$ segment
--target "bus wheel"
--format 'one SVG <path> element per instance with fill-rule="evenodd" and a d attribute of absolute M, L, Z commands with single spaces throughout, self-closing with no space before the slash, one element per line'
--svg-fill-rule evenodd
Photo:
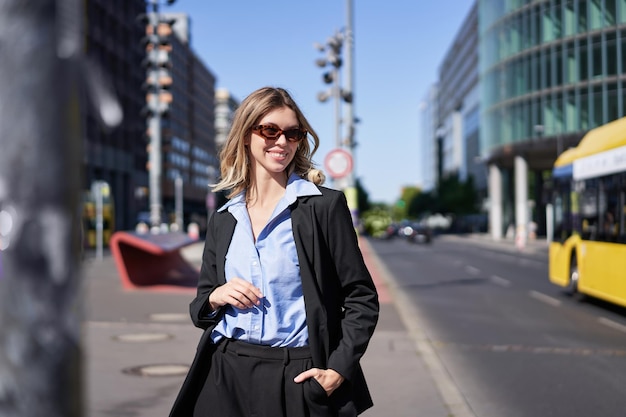
<path fill-rule="evenodd" d="M 570 261 L 569 281 L 566 290 L 567 294 L 571 296 L 576 296 L 578 293 L 578 285 L 579 273 L 576 256 L 572 254 L 571 263 Z"/>

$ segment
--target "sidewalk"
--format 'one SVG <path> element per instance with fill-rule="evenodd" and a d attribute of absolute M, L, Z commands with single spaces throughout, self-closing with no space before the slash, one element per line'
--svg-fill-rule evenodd
<path fill-rule="evenodd" d="M 189 289 L 171 292 L 142 290 L 123 290 L 112 258 L 106 255 L 102 261 L 91 259 L 85 262 L 83 274 L 86 280 L 86 319 L 84 326 L 86 381 L 85 400 L 88 417 L 156 417 L 167 416 L 193 356 L 201 331 L 193 327 L 188 316 L 188 306 L 196 291 Z M 362 415 L 366 417 L 386 416 L 405 417 L 418 415 L 432 417 L 474 417 L 463 401 L 421 328 L 415 312 L 402 293 L 396 290 L 393 278 L 371 249 L 366 239 L 362 238 L 361 244 L 364 257 L 379 291 L 381 310 L 379 323 L 362 363 L 375 405 Z M 198 268 L 201 261 L 202 243 L 183 248 L 182 255 Z"/>
<path fill-rule="evenodd" d="M 460 235 L 450 234 L 444 234 L 437 236 L 437 239 L 460 241 L 470 241 L 474 244 L 482 245 L 494 249 L 510 252 L 522 253 L 526 254 L 543 256 L 548 254 L 549 244 L 545 237 L 540 237 L 524 240 L 526 241 L 516 241 L 515 238 L 505 236 L 498 240 L 494 240 L 488 233 L 474 233 L 472 234 L 464 234 Z"/>

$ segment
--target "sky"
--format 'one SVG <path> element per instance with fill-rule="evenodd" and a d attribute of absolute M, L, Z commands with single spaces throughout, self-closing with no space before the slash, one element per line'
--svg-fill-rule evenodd
<path fill-rule="evenodd" d="M 392 204 L 399 199 L 403 186 L 419 186 L 421 181 L 420 126 L 420 104 L 438 78 L 439 67 L 472 6 L 472 0 L 353 0 L 354 66 L 354 116 L 360 120 L 356 126 L 354 158 L 354 173 L 369 196 L 369 201 Z M 323 170 L 325 156 L 336 147 L 334 102 L 330 99 L 324 103 L 318 101 L 317 95 L 330 87 L 322 81 L 322 75 L 326 70 L 315 65 L 315 60 L 325 55 L 314 47 L 315 43 L 325 44 L 330 37 L 347 26 L 347 0 L 221 0 L 177 0 L 172 6 L 161 4 L 160 12 L 187 13 L 191 19 L 191 47 L 216 78 L 216 88 L 226 88 L 240 101 L 253 91 L 264 86 L 283 87 L 289 91 L 319 136 L 321 144 L 313 159 Z"/>

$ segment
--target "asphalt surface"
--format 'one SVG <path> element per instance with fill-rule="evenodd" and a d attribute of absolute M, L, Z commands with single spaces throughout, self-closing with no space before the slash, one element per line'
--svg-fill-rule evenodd
<path fill-rule="evenodd" d="M 84 340 L 85 376 L 84 392 L 85 414 L 90 417 L 154 417 L 167 416 L 193 357 L 201 332 L 192 325 L 188 315 L 188 306 L 195 293 L 193 288 L 123 289 L 113 257 L 105 253 L 103 260 L 87 259 L 83 267 L 85 302 Z M 384 264 L 371 249 L 367 239 L 361 237 L 361 245 L 364 257 L 377 286 L 381 303 L 380 321 L 362 363 L 375 406 L 361 415 L 367 417 L 382 416 L 475 417 L 452 381 L 431 343 L 410 301 L 398 290 L 393 277 Z M 530 241 L 523 249 L 510 240 L 495 242 L 485 235 L 467 235 L 462 237 L 446 236 L 445 239 L 465 239 L 469 244 L 494 245 L 503 250 L 533 252 L 547 251 L 547 245 L 541 241 Z M 183 248 L 180 253 L 194 267 L 199 268 L 201 260 L 202 242 Z"/>

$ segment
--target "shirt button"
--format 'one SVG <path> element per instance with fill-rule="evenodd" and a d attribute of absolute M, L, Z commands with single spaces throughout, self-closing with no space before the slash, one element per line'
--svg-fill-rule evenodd
<path fill-rule="evenodd" d="M 257 266 L 258 264 L 258 262 L 257 261 L 253 261 L 252 264 L 253 266 Z"/>
<path fill-rule="evenodd" d="M 254 330 L 258 330 L 259 328 L 259 326 L 258 325 L 254 325 L 253 328 Z"/>

